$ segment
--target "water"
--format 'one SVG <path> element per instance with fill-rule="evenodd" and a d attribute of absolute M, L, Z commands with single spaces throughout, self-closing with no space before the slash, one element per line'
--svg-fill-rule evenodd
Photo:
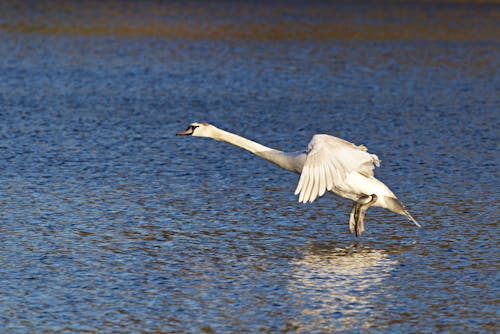
<path fill-rule="evenodd" d="M 0 329 L 10 333 L 55 332 L 285 332 L 298 333 L 353 332 L 486 333 L 498 331 L 498 180 L 499 76 L 498 5 L 336 5 L 273 4 L 268 7 L 244 4 L 221 5 L 109 2 L 105 5 L 70 3 L 38 8 L 2 5 L 0 64 Z M 369 209 L 366 232 L 358 242 L 346 231 L 350 203 L 331 194 L 309 205 L 299 205 L 292 193 L 299 178 L 234 147 L 216 141 L 173 136 L 193 121 L 207 121 L 273 147 L 292 151 L 304 149 L 314 133 L 330 133 L 367 146 L 383 160 L 376 174 L 398 195 L 425 228 L 418 230 L 404 219 L 381 209 Z"/>

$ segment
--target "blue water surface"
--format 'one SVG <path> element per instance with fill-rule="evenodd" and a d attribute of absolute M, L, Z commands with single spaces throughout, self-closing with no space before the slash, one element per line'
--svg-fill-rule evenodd
<path fill-rule="evenodd" d="M 203 38 L 85 32 L 27 31 L 3 27 L 0 31 L 0 308 L 0 330 L 11 333 L 56 332 L 100 333 L 123 332 L 200 333 L 260 332 L 321 333 L 492 333 L 498 330 L 499 273 L 498 268 L 498 216 L 499 40 L 425 39 Z M 329 133 L 368 147 L 383 160 L 375 174 L 394 191 L 424 228 L 418 229 L 401 217 L 378 208 L 368 210 L 365 235 L 358 241 L 347 232 L 349 202 L 330 193 L 312 204 L 300 205 L 293 193 L 299 177 L 230 145 L 206 139 L 174 136 L 194 121 L 206 121 L 275 148 L 291 151 L 303 150 L 314 133 Z"/>

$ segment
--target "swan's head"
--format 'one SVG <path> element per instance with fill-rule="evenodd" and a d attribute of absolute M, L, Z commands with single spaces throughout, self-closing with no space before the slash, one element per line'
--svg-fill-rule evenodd
<path fill-rule="evenodd" d="M 203 122 L 195 122 L 190 124 L 186 130 L 177 133 L 176 135 L 179 136 L 184 136 L 188 135 L 192 136 L 203 137 L 213 138 L 214 136 L 214 130 L 216 129 L 213 125 Z"/>

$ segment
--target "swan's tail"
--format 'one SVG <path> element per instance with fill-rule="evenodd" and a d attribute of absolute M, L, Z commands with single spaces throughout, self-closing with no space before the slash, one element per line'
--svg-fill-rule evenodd
<path fill-rule="evenodd" d="M 408 211 L 404 210 L 404 213 L 403 213 L 410 221 L 414 223 L 417 227 L 422 228 L 422 226 L 412 217 Z"/>
<path fill-rule="evenodd" d="M 418 227 L 420 228 L 422 227 L 410 214 L 404 207 L 404 206 L 397 198 L 385 196 L 385 201 L 388 206 L 388 209 L 394 212 L 405 216 L 406 217 Z"/>

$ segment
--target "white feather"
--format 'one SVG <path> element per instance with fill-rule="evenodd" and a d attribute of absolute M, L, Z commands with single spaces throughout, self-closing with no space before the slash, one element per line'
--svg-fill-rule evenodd
<path fill-rule="evenodd" d="M 299 199 L 300 202 L 308 201 L 312 203 L 318 196 L 322 196 L 327 190 L 331 190 L 335 188 L 342 188 L 347 176 L 352 173 L 359 173 L 369 177 L 373 177 L 374 163 L 378 163 L 378 158 L 360 147 L 339 138 L 327 135 L 315 135 L 309 144 L 305 162 L 299 182 L 295 192 L 296 194 L 300 194 Z M 303 184 L 308 184 L 308 187 L 304 187 Z"/>

